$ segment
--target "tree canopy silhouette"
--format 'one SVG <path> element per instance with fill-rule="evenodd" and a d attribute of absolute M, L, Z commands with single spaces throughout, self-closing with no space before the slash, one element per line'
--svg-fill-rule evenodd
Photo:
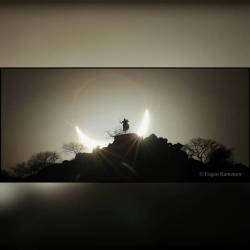
<path fill-rule="evenodd" d="M 220 145 L 220 147 L 211 152 L 210 151 L 209 158 L 209 162 L 207 163 L 214 165 L 212 164 L 217 164 L 232 163 L 233 161 L 233 159 L 232 150 L 222 145 Z"/>
<path fill-rule="evenodd" d="M 59 154 L 53 151 L 47 151 L 43 152 L 40 152 L 33 155 L 31 157 L 27 162 L 23 162 L 19 163 L 14 167 L 14 171 L 15 175 L 20 176 L 28 176 L 34 174 L 38 172 L 42 169 L 55 163 L 56 163 L 56 161 L 60 159 L 60 158 Z"/>
<path fill-rule="evenodd" d="M 35 166 L 47 166 L 51 164 L 53 164 L 61 157 L 58 154 L 58 153 L 51 151 L 45 151 L 47 152 L 43 152 L 37 153 L 33 155 L 32 156 L 28 162 L 28 165 L 32 167 Z"/>
<path fill-rule="evenodd" d="M 184 145 L 183 150 L 187 153 L 190 158 L 193 158 L 199 160 L 204 163 L 208 163 L 212 162 L 215 163 L 220 162 L 224 162 L 232 158 L 232 150 L 227 148 L 223 145 L 219 143 L 214 140 L 208 139 L 198 138 L 196 138 L 191 140 L 188 144 Z"/>
<path fill-rule="evenodd" d="M 83 151 L 85 148 L 81 143 L 73 142 L 69 143 L 67 143 L 63 145 L 63 149 L 64 149 L 66 153 L 72 153 L 76 155 L 79 153 L 83 152 Z"/>

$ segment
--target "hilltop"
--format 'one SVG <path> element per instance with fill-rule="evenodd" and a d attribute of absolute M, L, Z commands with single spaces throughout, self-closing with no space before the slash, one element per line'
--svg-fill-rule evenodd
<path fill-rule="evenodd" d="M 220 165 L 205 164 L 200 161 L 188 157 L 187 153 L 182 150 L 183 145 L 179 143 L 175 144 L 169 143 L 167 139 L 158 137 L 153 134 L 146 138 L 139 137 L 137 134 L 131 133 L 114 136 L 114 141 L 104 148 L 98 148 L 91 153 L 78 153 L 73 160 L 67 161 L 57 164 L 53 164 L 43 169 L 35 175 L 24 178 L 14 179 L 18 181 L 59 182 L 153 182 L 169 182 L 218 181 L 244 181 L 249 180 L 249 170 L 246 166 L 239 164 L 228 163 Z M 241 176 L 235 176 L 240 173 Z M 224 178 L 227 173 L 227 178 Z"/>

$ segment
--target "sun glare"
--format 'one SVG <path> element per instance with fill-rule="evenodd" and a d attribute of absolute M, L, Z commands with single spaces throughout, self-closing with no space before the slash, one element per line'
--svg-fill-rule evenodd
<path fill-rule="evenodd" d="M 80 130 L 78 126 L 75 127 L 75 128 L 79 138 L 80 142 L 86 147 L 89 152 L 91 152 L 96 148 L 99 146 L 100 147 L 104 147 L 105 145 L 105 143 L 100 141 L 97 141 L 89 137 Z"/>
<path fill-rule="evenodd" d="M 141 124 L 137 132 L 138 135 L 142 137 L 143 136 L 147 133 L 150 121 L 150 118 L 149 111 L 146 109 L 144 113 L 143 119 Z"/>
<path fill-rule="evenodd" d="M 80 143 L 82 143 L 86 148 L 88 152 L 92 152 L 95 148 L 100 147 L 100 148 L 105 147 L 107 143 L 100 141 L 95 140 L 91 138 L 81 131 L 79 127 L 75 125 L 75 129 L 77 133 Z M 147 133 L 150 121 L 150 118 L 149 111 L 146 109 L 144 113 L 143 119 L 139 128 L 137 132 L 138 135 L 142 137 Z"/>

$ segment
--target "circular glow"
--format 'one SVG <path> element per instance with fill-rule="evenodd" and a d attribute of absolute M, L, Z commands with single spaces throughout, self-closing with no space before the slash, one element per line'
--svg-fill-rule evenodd
<path fill-rule="evenodd" d="M 150 118 L 149 111 L 146 109 L 144 113 L 144 116 L 141 124 L 137 132 L 138 135 L 142 137 L 143 136 L 147 133 L 150 121 Z"/>
<path fill-rule="evenodd" d="M 97 141 L 89 137 L 80 130 L 78 126 L 75 127 L 75 128 L 79 138 L 80 142 L 86 147 L 89 152 L 91 152 L 96 148 L 99 146 L 100 147 L 104 147 L 105 145 L 105 143 L 100 141 Z"/>
<path fill-rule="evenodd" d="M 75 128 L 80 141 L 86 148 L 88 152 L 92 152 L 95 148 L 100 147 L 105 147 L 107 143 L 100 141 L 95 140 L 89 137 L 84 133 L 82 132 L 78 126 L 75 127 Z M 144 113 L 143 119 L 141 124 L 137 132 L 138 135 L 142 137 L 147 133 L 150 121 L 150 118 L 149 111 L 146 109 Z"/>

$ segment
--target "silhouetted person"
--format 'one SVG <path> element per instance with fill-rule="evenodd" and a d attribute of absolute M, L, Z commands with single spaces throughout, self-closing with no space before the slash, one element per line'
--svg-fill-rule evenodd
<path fill-rule="evenodd" d="M 129 126 L 128 122 L 130 122 L 128 120 L 124 118 L 124 120 L 120 123 L 123 124 L 123 132 L 127 133 L 126 132 L 128 129 L 129 131 Z"/>

